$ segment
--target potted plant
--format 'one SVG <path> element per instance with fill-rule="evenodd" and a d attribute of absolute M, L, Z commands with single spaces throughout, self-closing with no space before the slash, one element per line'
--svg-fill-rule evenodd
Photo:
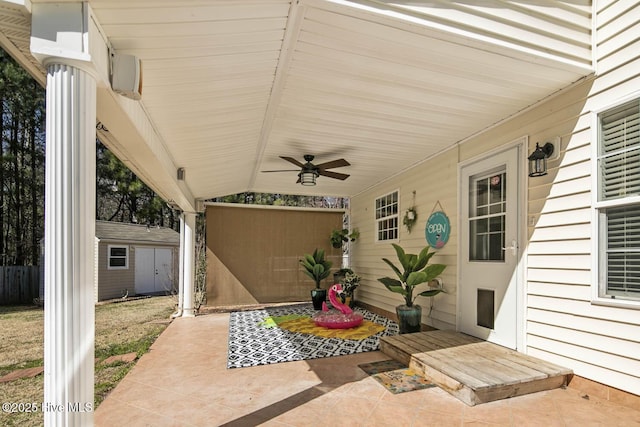
<path fill-rule="evenodd" d="M 425 246 L 418 255 L 407 253 L 398 244 L 392 244 L 396 252 L 401 268 L 396 267 L 392 262 L 385 258 L 382 259 L 392 268 L 398 278 L 383 277 L 378 279 L 389 291 L 401 294 L 405 300 L 405 304 L 397 306 L 396 310 L 401 333 L 420 332 L 422 310 L 420 306 L 413 303 L 418 296 L 432 297 L 440 293 L 443 289 L 430 289 L 416 293 L 414 287 L 424 283 L 428 283 L 440 275 L 447 266 L 443 264 L 428 264 L 435 252 L 429 252 L 430 246 Z"/>
<path fill-rule="evenodd" d="M 354 292 L 358 286 L 361 278 L 350 269 L 346 269 L 344 277 L 341 281 L 343 292 L 344 299 L 343 302 L 349 305 L 349 307 L 353 308 L 355 304 L 354 296 Z"/>
<path fill-rule="evenodd" d="M 314 309 L 318 310 L 322 309 L 322 303 L 326 300 L 327 290 L 320 288 L 320 282 L 329 276 L 332 262 L 325 259 L 325 253 L 324 249 L 316 248 L 312 254 L 305 254 L 304 257 L 300 262 L 304 269 L 304 273 L 312 279 L 315 283 L 315 288 L 311 292 Z"/>
<path fill-rule="evenodd" d="M 359 232 L 356 228 L 350 232 L 348 229 L 344 229 L 338 230 L 337 229 L 332 231 L 330 238 L 331 245 L 335 248 L 341 248 L 344 243 L 350 241 L 355 241 L 359 236 Z"/>
<path fill-rule="evenodd" d="M 345 267 L 347 268 L 342 268 L 334 273 L 333 276 L 334 283 L 340 283 L 342 286 L 342 291 L 340 294 L 340 298 L 343 303 L 348 304 L 352 309 L 354 306 L 354 298 L 353 298 L 355 289 L 359 286 L 360 276 L 356 275 L 351 268 Z"/>
<path fill-rule="evenodd" d="M 354 273 L 351 269 L 347 267 L 348 268 L 342 268 L 338 270 L 333 273 L 333 282 L 336 283 L 340 283 L 342 284 L 345 277 L 348 272 Z"/>

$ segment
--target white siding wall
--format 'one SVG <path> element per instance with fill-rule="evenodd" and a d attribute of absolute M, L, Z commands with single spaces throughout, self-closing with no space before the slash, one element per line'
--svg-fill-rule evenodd
<path fill-rule="evenodd" d="M 640 18 L 640 5 L 636 2 L 620 2 L 601 1 L 597 3 L 596 54 L 598 65 L 597 79 L 585 86 L 588 91 L 583 101 L 575 99 L 582 107 L 573 118 L 566 114 L 558 114 L 549 123 L 549 127 L 562 129 L 563 150 L 561 158 L 547 177 L 530 181 L 528 213 L 536 219 L 536 226 L 529 228 L 527 339 L 529 353 L 571 367 L 578 375 L 640 395 L 640 311 L 626 308 L 608 307 L 592 304 L 592 269 L 596 268 L 597 254 L 592 252 L 591 169 L 591 157 L 597 146 L 591 130 L 592 111 L 609 106 L 620 99 L 635 92 L 640 96 Z M 568 133 L 564 131 L 563 120 L 575 123 Z M 573 101 L 564 95 L 555 102 L 563 100 Z"/>
<path fill-rule="evenodd" d="M 527 218 L 522 219 L 527 226 L 525 302 L 525 352 L 572 368 L 577 375 L 633 393 L 640 394 L 640 310 L 591 304 L 592 271 L 598 259 L 592 252 L 591 167 L 592 145 L 591 113 L 635 92 L 640 93 L 640 5 L 636 2 L 603 2 L 598 3 L 596 40 L 597 44 L 598 76 L 563 92 L 530 110 L 475 137 L 460 146 L 422 164 L 352 199 L 352 226 L 360 228 L 361 238 L 353 247 L 352 266 L 364 279 L 357 299 L 392 312 L 401 299 L 388 291 L 375 279 L 391 272 L 380 259 L 395 256 L 390 244 L 374 244 L 373 202 L 375 197 L 400 188 L 401 212 L 411 205 L 411 193 L 415 189 L 419 219 L 411 235 L 401 228 L 400 245 L 417 252 L 425 243 L 423 226 L 435 203 L 440 200 L 453 225 L 451 239 L 435 260 L 449 265 L 444 274 L 446 294 L 436 297 L 432 318 L 423 317 L 424 322 L 439 327 L 455 328 L 457 249 L 457 164 L 521 137 L 528 136 L 530 153 L 538 142 L 544 143 L 557 136 L 561 137 L 560 158 L 550 162 L 549 175 L 528 180 Z M 422 306 L 428 305 L 428 301 L 418 299 Z"/>

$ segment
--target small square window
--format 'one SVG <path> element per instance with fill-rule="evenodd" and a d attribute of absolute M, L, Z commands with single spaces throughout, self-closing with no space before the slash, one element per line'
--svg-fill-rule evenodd
<path fill-rule="evenodd" d="M 128 269 L 128 246 L 122 246 L 108 245 L 108 269 Z"/>
<path fill-rule="evenodd" d="M 376 237 L 376 241 L 389 241 L 398 240 L 399 236 L 399 205 L 398 207 L 399 192 L 397 191 L 378 197 L 375 202 Z"/>

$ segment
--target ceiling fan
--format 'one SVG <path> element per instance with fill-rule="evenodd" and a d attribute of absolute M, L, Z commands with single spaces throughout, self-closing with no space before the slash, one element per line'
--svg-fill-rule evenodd
<path fill-rule="evenodd" d="M 300 169 L 298 175 L 298 179 L 296 183 L 300 183 L 303 185 L 315 185 L 317 176 L 325 176 L 331 178 L 342 180 L 347 179 L 350 175 L 326 170 L 339 167 L 350 166 L 350 163 L 344 159 L 340 159 L 315 165 L 312 162 L 315 156 L 307 154 L 303 156 L 306 163 L 302 163 L 294 158 L 285 156 L 281 156 L 279 157 L 299 167 Z M 279 170 L 261 171 L 264 172 L 287 172 L 298 171 L 297 169 L 295 170 L 292 169 L 288 170 Z"/>

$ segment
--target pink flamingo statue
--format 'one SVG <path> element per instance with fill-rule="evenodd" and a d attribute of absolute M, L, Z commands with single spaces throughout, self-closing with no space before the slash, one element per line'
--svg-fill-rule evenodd
<path fill-rule="evenodd" d="M 313 317 L 314 323 L 318 326 L 334 329 L 349 329 L 360 325 L 363 320 L 362 314 L 354 312 L 348 305 L 342 303 L 335 295 L 342 292 L 342 288 L 340 284 L 334 284 L 329 290 L 329 299 L 331 303 L 337 310 L 329 310 L 325 303 L 323 303 L 323 308 L 321 312 L 316 313 Z"/>

